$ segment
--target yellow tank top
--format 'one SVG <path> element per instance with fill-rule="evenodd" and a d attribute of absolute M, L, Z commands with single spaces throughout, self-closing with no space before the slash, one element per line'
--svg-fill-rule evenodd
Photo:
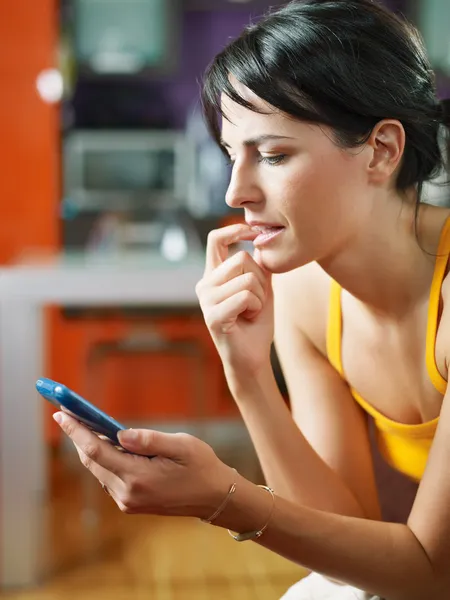
<path fill-rule="evenodd" d="M 402 423 L 392 420 L 385 416 L 366 401 L 361 396 L 355 389 L 351 387 L 351 393 L 358 404 L 374 419 L 377 443 L 381 453 L 385 459 L 392 467 L 416 481 L 420 481 L 424 472 L 429 452 L 436 430 L 439 418 L 424 423 L 411 425 Z M 441 375 L 437 367 L 435 359 L 435 345 L 438 323 L 442 283 L 445 276 L 450 250 L 450 218 L 445 223 L 442 231 L 435 264 L 429 299 L 426 344 L 426 366 L 431 381 L 435 387 L 441 394 L 446 394 L 447 382 Z M 342 330 L 341 286 L 333 279 L 331 286 L 328 325 L 327 330 L 327 353 L 330 362 L 345 380 L 341 354 Z"/>

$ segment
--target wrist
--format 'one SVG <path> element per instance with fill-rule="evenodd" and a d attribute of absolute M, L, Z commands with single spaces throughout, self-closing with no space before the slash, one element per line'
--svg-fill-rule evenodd
<path fill-rule="evenodd" d="M 242 533 L 255 532 L 266 528 L 272 516 L 274 504 L 274 499 L 270 493 L 247 480 L 238 474 L 236 474 L 236 487 L 234 493 L 229 496 L 229 500 L 221 513 L 217 517 L 212 524 L 219 527 L 227 529 L 233 532 Z"/>
<path fill-rule="evenodd" d="M 220 515 L 231 500 L 231 497 L 234 493 L 238 475 L 235 469 L 220 461 L 219 469 L 213 473 L 210 471 L 205 474 L 205 486 L 209 488 L 209 492 L 204 498 L 205 502 L 203 502 L 196 512 L 191 515 L 199 518 L 202 522 L 215 524 L 218 516 Z"/>
<path fill-rule="evenodd" d="M 237 471 L 233 468 L 232 482 L 229 486 L 228 492 L 224 497 L 221 484 L 212 501 L 214 506 L 217 506 L 219 498 L 223 498 L 217 508 L 211 513 L 212 508 L 209 511 L 211 516 L 205 517 L 201 517 L 201 521 L 208 524 L 215 522 L 225 509 L 227 505 L 231 500 L 232 496 L 235 492 L 236 488 Z"/>
<path fill-rule="evenodd" d="M 262 343 L 256 342 L 245 351 L 236 351 L 236 348 L 232 349 L 225 347 L 220 350 L 220 343 L 218 347 L 219 353 L 225 372 L 236 377 L 241 377 L 256 376 L 270 365 L 271 367 L 271 353 L 272 343 L 266 344 L 262 348 Z"/>
<path fill-rule="evenodd" d="M 257 368 L 248 369 L 246 364 L 243 368 L 235 368 L 224 365 L 224 371 L 228 386 L 233 396 L 251 393 L 257 390 L 264 390 L 271 385 L 276 384 L 270 357 Z"/>

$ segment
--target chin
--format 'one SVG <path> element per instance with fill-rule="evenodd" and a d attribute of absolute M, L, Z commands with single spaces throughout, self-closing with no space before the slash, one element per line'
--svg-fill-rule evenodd
<path fill-rule="evenodd" d="M 260 251 L 260 257 L 263 267 L 268 271 L 274 274 L 278 274 L 285 273 L 303 266 L 309 262 L 312 260 L 306 260 L 305 257 L 297 256 L 290 256 L 283 255 L 280 251 L 276 252 L 268 249 Z"/>

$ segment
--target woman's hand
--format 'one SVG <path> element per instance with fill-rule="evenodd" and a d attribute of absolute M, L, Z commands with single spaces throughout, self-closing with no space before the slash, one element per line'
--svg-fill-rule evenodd
<path fill-rule="evenodd" d="M 252 240 L 259 234 L 246 225 L 239 224 L 212 231 L 208 238 L 204 276 L 196 286 L 196 290 L 206 323 L 226 370 L 230 368 L 235 372 L 243 371 L 247 376 L 257 372 L 270 361 L 270 349 L 274 334 L 273 299 L 271 284 L 271 276 L 258 262 L 259 256 L 257 250 L 255 258 L 243 251 L 229 257 L 229 246 L 241 240 Z"/>
<path fill-rule="evenodd" d="M 121 452 L 110 443 L 101 439 L 75 419 L 62 412 L 58 412 L 53 416 L 63 430 L 74 442 L 82 463 L 107 489 L 111 496 L 122 511 L 129 514 L 151 514 L 208 518 L 217 508 L 226 496 L 235 475 L 232 469 L 219 460 L 210 446 L 193 436 L 182 433 L 171 434 L 145 429 L 128 430 L 119 433 L 119 439 L 122 446 L 133 454 Z M 146 458 L 152 454 L 155 458 Z"/>

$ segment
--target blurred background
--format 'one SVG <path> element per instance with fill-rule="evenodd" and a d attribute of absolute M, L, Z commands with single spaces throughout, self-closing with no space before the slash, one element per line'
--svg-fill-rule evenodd
<path fill-rule="evenodd" d="M 121 598 L 244 598 L 275 599 L 305 572 L 255 545 L 237 545 L 223 532 L 192 521 L 123 516 L 79 463 L 76 454 L 51 421 L 52 410 L 33 393 L 34 380 L 41 374 L 65 383 L 125 424 L 191 432 L 210 442 L 219 456 L 258 484 L 263 480 L 252 446 L 228 391 L 220 364 L 197 305 L 193 286 L 202 274 L 207 232 L 234 219 L 224 201 L 230 170 L 208 135 L 200 113 L 199 84 L 206 65 L 251 19 L 256 20 L 268 7 L 284 3 L 270 0 L 6 0 L 0 3 L 0 69 L 3 84 L 0 100 L 2 218 L 0 222 L 0 261 L 4 283 L 0 335 L 2 462 L 1 472 L 0 597 L 10 599 Z M 437 74 L 438 92 L 441 97 L 450 97 L 450 3 L 446 0 L 385 0 L 390 7 L 414 22 L 421 30 Z M 449 205 L 448 188 L 428 185 L 426 191 L 428 202 Z M 280 388 L 286 397 L 283 377 L 273 356 Z"/>

